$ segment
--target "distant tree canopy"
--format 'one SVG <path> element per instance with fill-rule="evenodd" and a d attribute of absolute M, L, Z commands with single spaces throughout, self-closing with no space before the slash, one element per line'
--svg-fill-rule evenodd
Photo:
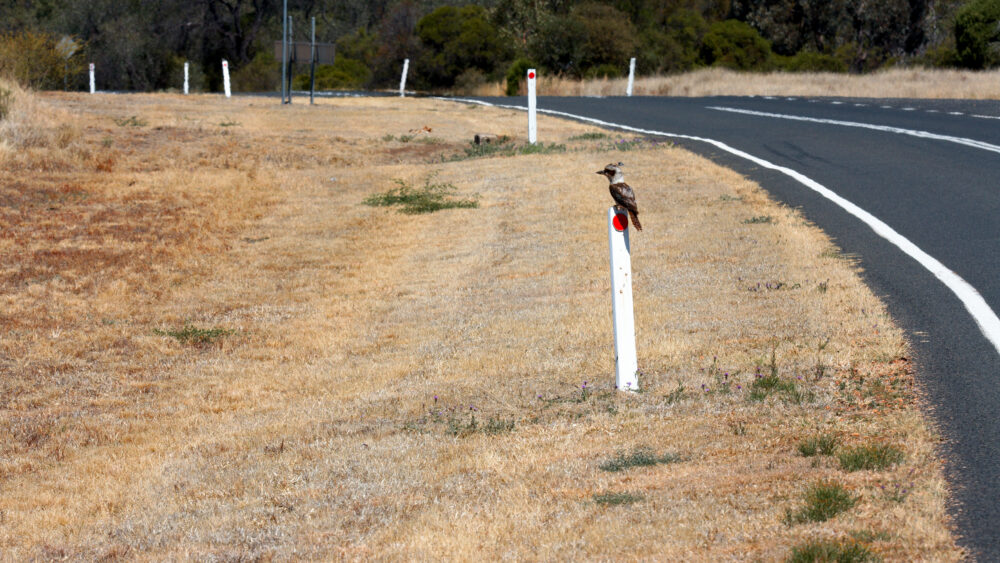
<path fill-rule="evenodd" d="M 895 64 L 956 65 L 977 69 L 1000 65 L 1000 0 L 477 0 L 453 4 L 445 0 L 288 0 L 294 41 L 308 40 L 310 18 L 317 18 L 317 41 L 337 44 L 337 63 L 318 69 L 319 85 L 332 88 L 391 88 L 397 85 L 403 58 L 413 61 L 409 83 L 418 88 L 437 90 L 467 89 L 485 81 L 507 81 L 507 91 L 519 91 L 518 75 L 527 63 L 545 73 L 576 77 L 617 76 L 627 72 L 629 58 L 637 57 L 639 73 L 679 72 L 705 66 L 723 66 L 743 70 L 815 70 L 864 72 Z M 145 91 L 180 87 L 182 63 L 190 61 L 195 88 L 221 90 L 221 59 L 229 59 L 236 89 L 278 89 L 280 64 L 273 52 L 282 30 L 281 0 L 0 0 L 0 72 L 39 88 L 86 88 L 86 62 L 95 62 L 100 88 Z M 55 46 L 79 46 L 68 58 Z M 305 65 L 298 64 L 295 72 L 305 74 Z"/>

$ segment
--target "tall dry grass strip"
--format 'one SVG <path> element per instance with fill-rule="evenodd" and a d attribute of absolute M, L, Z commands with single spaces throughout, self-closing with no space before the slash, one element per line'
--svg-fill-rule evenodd
<path fill-rule="evenodd" d="M 535 559 L 780 560 L 819 541 L 855 541 L 887 560 L 958 560 L 933 433 L 920 415 L 903 336 L 845 258 L 794 210 L 776 206 L 755 184 L 679 149 L 542 117 L 538 136 L 556 148 L 545 154 L 465 152 L 474 133 L 489 132 L 523 145 L 524 114 L 420 99 L 344 99 L 284 108 L 269 100 L 169 95 L 101 96 L 51 94 L 36 102 L 62 112 L 79 134 L 64 148 L 49 145 L 0 169 L 0 299 L 0 551 L 9 559 Z M 638 195 L 645 229 L 632 240 L 642 394 L 614 393 L 605 215 L 610 199 L 594 170 L 622 159 Z M 838 448 L 899 444 L 902 461 L 879 469 L 844 471 L 834 455 L 802 456 L 798 444 L 817 435 L 836 436 Z M 449 185 L 449 195 L 478 205 L 413 215 L 363 202 L 400 186 Z M 834 482 L 856 502 L 821 523 L 788 518 L 811 503 L 811 486 Z"/>
<path fill-rule="evenodd" d="M 739 72 L 720 68 L 708 68 L 677 75 L 636 77 L 633 95 L 678 96 L 696 97 L 725 95 L 744 96 L 827 96 L 876 98 L 1000 99 L 1000 71 L 972 71 L 916 68 L 910 69 L 893 69 L 865 74 L 772 72 L 766 73 Z M 628 79 L 609 79 L 575 80 L 557 77 L 539 76 L 538 95 L 575 96 L 625 96 Z M 475 94 L 479 95 L 503 96 L 503 83 L 483 85 Z"/>

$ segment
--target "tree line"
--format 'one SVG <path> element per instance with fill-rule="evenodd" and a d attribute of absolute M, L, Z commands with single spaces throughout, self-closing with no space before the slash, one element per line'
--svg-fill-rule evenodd
<path fill-rule="evenodd" d="M 336 62 L 318 69 L 319 88 L 389 88 L 398 83 L 401 60 L 411 58 L 410 86 L 427 90 L 467 90 L 485 82 L 508 80 L 508 93 L 516 93 L 524 69 L 534 66 L 548 73 L 577 78 L 618 77 L 626 71 L 629 58 L 636 57 L 640 74 L 675 73 L 713 65 L 744 70 L 867 72 L 895 64 L 985 69 L 1000 65 L 1000 0 L 481 0 L 459 5 L 439 0 L 288 0 L 295 41 L 308 41 L 310 19 L 317 18 L 317 41 L 336 44 Z M 147 91 L 179 88 L 184 61 L 190 61 L 193 89 L 220 91 L 222 58 L 228 59 L 236 88 L 244 90 L 275 90 L 281 64 L 274 51 L 282 31 L 281 0 L 0 0 L 0 72 L 39 89 L 80 89 L 86 86 L 86 64 L 94 61 L 101 89 Z M 305 67 L 301 67 L 296 86 L 306 86 Z"/>

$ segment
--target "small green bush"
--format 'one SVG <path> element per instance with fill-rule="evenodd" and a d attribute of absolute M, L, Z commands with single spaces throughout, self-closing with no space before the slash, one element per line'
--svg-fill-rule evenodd
<path fill-rule="evenodd" d="M 815 484 L 808 489 L 805 496 L 806 505 L 794 513 L 790 511 L 786 516 L 786 523 L 793 524 L 812 522 L 823 522 L 853 507 L 857 500 L 845 489 L 838 483 L 826 481 L 822 481 Z"/>
<path fill-rule="evenodd" d="M 651 449 L 643 447 L 634 449 L 631 453 L 621 452 L 614 458 L 600 465 L 600 469 L 610 472 L 619 472 L 634 467 L 646 467 L 677 462 L 681 459 L 678 455 L 668 453 L 661 456 L 656 455 Z"/>
<path fill-rule="evenodd" d="M 12 90 L 0 86 L 0 120 L 6 119 L 7 115 L 9 114 L 13 107 L 14 98 Z"/>
<path fill-rule="evenodd" d="M 397 179 L 392 180 L 400 187 L 379 194 L 375 194 L 365 199 L 363 203 L 370 206 L 402 206 L 401 212 L 408 214 L 423 214 L 451 208 L 477 208 L 479 203 L 475 200 L 448 199 L 457 189 L 454 185 L 447 183 L 430 183 L 429 177 L 422 188 L 409 187 L 403 180 Z"/>
<path fill-rule="evenodd" d="M 825 54 L 808 51 L 802 51 L 790 57 L 775 57 L 776 61 L 782 70 L 793 72 L 833 72 L 840 73 L 847 72 L 848 68 L 847 64 L 840 59 L 832 55 Z"/>
<path fill-rule="evenodd" d="M 505 94 L 508 96 L 515 96 L 519 95 L 522 82 L 526 80 L 526 74 L 529 69 L 538 67 L 530 60 L 525 58 L 519 58 L 512 63 L 506 74 L 506 83 Z"/>
<path fill-rule="evenodd" d="M 904 460 L 904 453 L 897 447 L 890 445 L 863 445 L 851 448 L 841 452 L 838 457 L 842 469 L 851 472 L 859 470 L 883 470 Z"/>
<path fill-rule="evenodd" d="M 819 455 L 834 455 L 839 440 L 836 436 L 828 434 L 824 434 L 819 436 L 809 438 L 799 443 L 798 450 L 803 456 L 808 457 Z"/>
<path fill-rule="evenodd" d="M 862 563 L 878 561 L 878 557 L 865 546 L 857 542 L 814 541 L 794 548 L 788 560 L 789 563 Z"/>
<path fill-rule="evenodd" d="M 636 503 L 643 500 L 644 496 L 628 493 L 604 493 L 593 495 L 594 502 L 600 505 L 612 506 Z"/>
<path fill-rule="evenodd" d="M 222 328 L 202 329 L 186 324 L 181 330 L 165 330 L 154 329 L 154 334 L 172 337 L 182 344 L 205 345 L 211 344 L 223 337 L 231 335 L 235 332 Z"/>

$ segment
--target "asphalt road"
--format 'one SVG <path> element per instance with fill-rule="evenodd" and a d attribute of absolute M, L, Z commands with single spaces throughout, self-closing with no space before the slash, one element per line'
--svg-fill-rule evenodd
<path fill-rule="evenodd" d="M 711 139 L 804 175 L 881 220 L 976 289 L 995 319 L 1000 307 L 1000 101 L 729 97 L 695 98 L 612 97 L 608 98 L 540 98 L 539 111 L 553 110 L 636 128 Z M 785 173 L 772 170 L 703 141 L 675 138 L 680 145 L 753 178 L 778 200 L 800 209 L 846 252 L 860 257 L 866 283 L 887 302 L 892 315 L 904 326 L 913 344 L 918 377 L 947 442 L 944 446 L 949 481 L 954 489 L 954 512 L 963 544 L 981 561 L 1000 561 L 1000 353 L 954 290 L 914 258 L 878 234 L 866 223 Z M 488 102 L 526 106 L 525 98 L 483 99 Z"/>

